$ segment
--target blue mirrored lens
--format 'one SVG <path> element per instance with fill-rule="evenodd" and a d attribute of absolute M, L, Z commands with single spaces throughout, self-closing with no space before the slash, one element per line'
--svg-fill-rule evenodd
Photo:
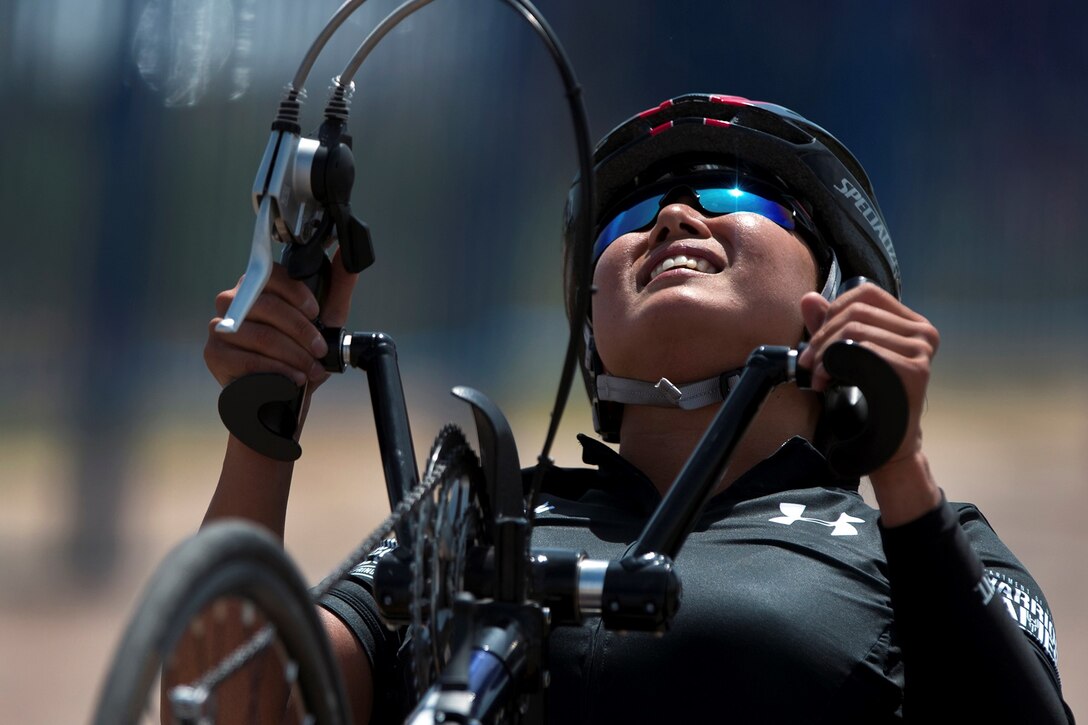
<path fill-rule="evenodd" d="M 623 235 L 652 223 L 660 209 L 660 203 L 665 195 L 657 195 L 637 203 L 631 207 L 617 214 L 599 234 L 594 245 L 593 254 L 594 264 L 608 245 L 613 241 Z"/>
<path fill-rule="evenodd" d="M 739 212 L 751 212 L 761 215 L 788 230 L 793 230 L 795 226 L 792 212 L 781 204 L 749 192 L 738 189 L 711 188 L 698 191 L 698 202 L 708 212 L 718 214 L 727 214 Z"/>
<path fill-rule="evenodd" d="M 781 204 L 753 193 L 736 188 L 695 188 L 698 209 L 703 213 L 717 215 L 745 212 L 757 213 L 788 230 L 794 230 L 795 224 L 792 212 Z M 593 263 L 597 261 L 605 249 L 616 239 L 623 235 L 650 225 L 656 217 L 661 207 L 661 202 L 669 193 L 656 195 L 639 202 L 617 214 L 602 230 L 595 241 L 593 252 Z"/>

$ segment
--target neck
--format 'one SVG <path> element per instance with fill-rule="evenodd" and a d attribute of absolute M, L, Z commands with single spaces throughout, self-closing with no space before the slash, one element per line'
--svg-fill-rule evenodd
<path fill-rule="evenodd" d="M 715 405 L 688 411 L 678 409 L 628 405 L 624 410 L 621 432 L 620 454 L 646 474 L 664 497 L 720 408 Z M 819 412 L 819 404 L 814 394 L 801 391 L 791 385 L 781 385 L 770 394 L 734 451 L 728 466 L 714 492 L 723 491 L 749 469 L 772 454 L 792 436 L 813 437 Z"/>

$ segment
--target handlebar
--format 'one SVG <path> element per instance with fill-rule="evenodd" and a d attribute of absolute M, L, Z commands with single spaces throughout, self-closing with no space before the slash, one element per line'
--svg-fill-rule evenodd
<path fill-rule="evenodd" d="M 368 226 L 351 214 L 350 197 L 354 179 L 354 161 L 343 118 L 331 112 L 321 127 L 317 140 L 301 138 L 297 131 L 275 123 L 254 183 L 254 205 L 257 213 L 249 263 L 235 298 L 216 331 L 227 335 L 237 331 L 267 283 L 272 271 L 272 240 L 286 243 L 282 259 L 290 277 L 305 282 L 322 308 L 332 271 L 326 249 L 338 240 L 343 266 L 350 272 L 360 272 L 375 261 Z M 219 400 L 220 417 L 233 435 L 251 448 L 275 460 L 292 461 L 300 457 L 302 449 L 294 438 L 307 387 L 296 387 L 282 375 L 262 374 L 243 377 L 224 387 Z M 331 351 L 322 364 L 330 372 L 342 372 L 344 365 Z M 319 319 L 313 321 L 329 343 L 343 335 L 340 329 L 326 330 Z M 339 88 L 341 98 L 349 91 Z"/>

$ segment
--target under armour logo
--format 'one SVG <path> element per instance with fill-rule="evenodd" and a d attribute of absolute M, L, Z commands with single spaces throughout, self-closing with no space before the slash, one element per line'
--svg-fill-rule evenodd
<path fill-rule="evenodd" d="M 778 506 L 784 515 L 779 517 L 772 517 L 769 521 L 786 525 L 790 525 L 796 521 L 803 521 L 814 523 L 832 528 L 831 536 L 847 536 L 858 535 L 858 530 L 851 524 L 856 523 L 865 523 L 862 519 L 851 516 L 842 512 L 836 521 L 830 522 L 802 516 L 805 510 L 805 505 L 789 503 L 782 503 Z"/>

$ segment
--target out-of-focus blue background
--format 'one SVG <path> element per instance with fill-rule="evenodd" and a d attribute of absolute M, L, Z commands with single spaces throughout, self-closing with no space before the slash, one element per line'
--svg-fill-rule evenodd
<path fill-rule="evenodd" d="M 201 351 L 216 292 L 232 285 L 245 266 L 253 220 L 249 193 L 279 96 L 312 38 L 339 3 L 321 0 L 10 0 L 0 5 L 0 200 L 5 252 L 0 269 L 0 462 L 0 493 L 10 501 L 0 572 L 8 582 L 31 576 L 23 549 L 41 527 L 31 511 L 48 523 L 47 551 L 31 557 L 92 591 L 108 585 L 125 555 L 125 523 L 146 514 L 132 492 L 147 484 L 147 441 L 155 430 L 219 431 L 213 407 L 218 388 L 203 367 Z M 585 0 L 539 0 L 538 5 L 562 41 L 583 86 L 594 140 L 635 111 L 688 90 L 722 92 L 781 103 L 824 125 L 856 153 L 872 178 L 902 261 L 905 301 L 932 319 L 944 333 L 938 373 L 985 399 L 997 415 L 1018 415 L 1000 400 L 1015 385 L 1017 404 L 1032 404 L 1035 383 L 1067 391 L 1083 404 L 1088 333 L 1088 236 L 1083 219 L 1088 191 L 1086 4 L 1063 1 L 962 3 Z M 459 382 L 478 386 L 511 408 L 539 410 L 553 393 L 566 337 L 560 291 L 559 230 L 568 185 L 577 165 L 560 81 L 541 43 L 507 6 L 489 0 L 441 0 L 412 17 L 382 43 L 358 75 L 352 121 L 358 173 L 353 209 L 371 225 L 379 263 L 361 277 L 350 327 L 391 331 L 399 341 L 413 406 Z M 329 80 L 393 3 L 370 0 L 337 35 L 310 75 L 303 127 L 316 128 Z M 11 592 L 3 600 L 14 608 L 35 597 Z M 588 421 L 579 387 L 573 414 Z"/>

